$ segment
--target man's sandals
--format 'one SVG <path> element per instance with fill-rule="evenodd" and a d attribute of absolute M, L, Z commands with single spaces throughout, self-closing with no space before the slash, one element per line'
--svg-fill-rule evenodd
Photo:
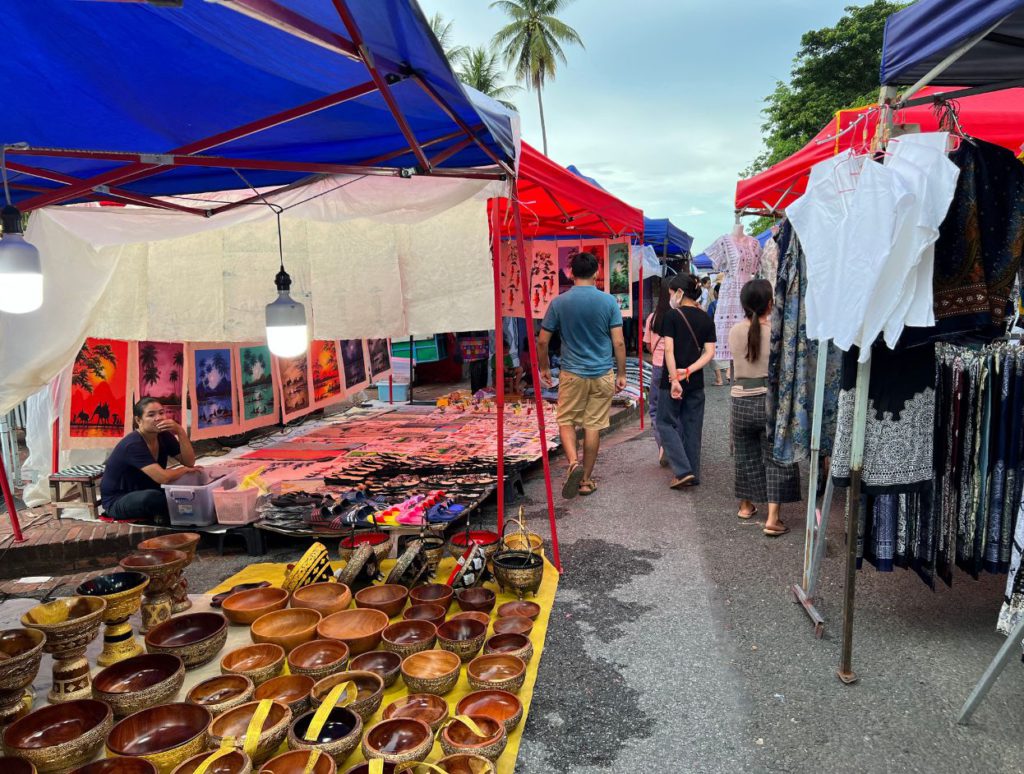
<path fill-rule="evenodd" d="M 562 488 L 562 497 L 566 499 L 571 499 L 576 497 L 580 492 L 580 487 L 583 480 L 584 472 L 581 464 L 577 462 L 570 465 L 567 476 Z"/>

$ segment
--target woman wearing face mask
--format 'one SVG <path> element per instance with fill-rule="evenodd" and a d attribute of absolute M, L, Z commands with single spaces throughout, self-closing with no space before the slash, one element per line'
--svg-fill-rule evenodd
<path fill-rule="evenodd" d="M 738 518 L 745 520 L 750 519 L 758 512 L 755 503 L 768 503 L 768 512 L 763 534 L 773 537 L 785 534 L 790 529 L 780 521 L 780 504 L 800 501 L 799 468 L 795 465 L 777 465 L 772 458 L 766 435 L 766 400 L 773 289 L 767 280 L 755 278 L 742 287 L 740 298 L 746 319 L 731 328 L 729 335 L 729 346 L 734 355 L 735 382 L 731 390 L 732 410 L 732 425 L 735 449 L 735 494 L 739 501 Z"/>
<path fill-rule="evenodd" d="M 700 307 L 701 284 L 693 275 L 676 275 L 669 284 L 671 311 L 664 315 L 658 332 L 664 339 L 664 367 L 661 379 L 656 422 L 666 457 L 674 475 L 670 487 L 678 489 L 699 484 L 701 443 L 705 398 L 703 369 L 714 357 L 716 336 L 714 323 Z"/>

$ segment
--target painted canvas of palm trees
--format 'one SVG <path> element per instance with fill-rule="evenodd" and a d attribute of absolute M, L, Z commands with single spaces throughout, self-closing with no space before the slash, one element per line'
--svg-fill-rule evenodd
<path fill-rule="evenodd" d="M 282 358 L 278 359 L 280 384 L 282 390 L 285 414 L 294 414 L 310 407 L 310 393 L 308 377 L 308 353 L 304 353 L 298 356 L 290 358 Z"/>
<path fill-rule="evenodd" d="M 242 418 L 247 421 L 263 418 L 275 412 L 275 402 L 273 392 L 273 383 L 270 352 L 265 344 L 255 346 L 243 346 L 239 348 L 240 375 L 242 400 Z"/>
<path fill-rule="evenodd" d="M 70 438 L 103 438 L 116 439 L 125 435 L 128 403 L 128 389 L 129 351 L 128 342 L 108 339 L 87 338 L 73 364 L 70 402 L 70 420 L 67 426 Z"/>
<path fill-rule="evenodd" d="M 158 399 L 164 407 L 166 416 L 181 424 L 184 384 L 184 345 L 180 343 L 141 341 L 138 344 L 138 398 L 151 397 Z"/>
<path fill-rule="evenodd" d="M 350 340 L 341 340 L 341 351 L 346 391 L 352 391 L 368 385 L 368 378 L 364 356 L 363 339 L 352 339 Z"/>
<path fill-rule="evenodd" d="M 311 345 L 311 363 L 313 383 L 314 401 L 319 404 L 342 398 L 343 393 L 336 340 L 314 340 Z"/>
<path fill-rule="evenodd" d="M 194 349 L 195 384 L 196 388 L 196 404 L 193 408 L 197 428 L 201 430 L 235 424 L 235 418 L 232 385 L 232 351 L 228 348 Z"/>

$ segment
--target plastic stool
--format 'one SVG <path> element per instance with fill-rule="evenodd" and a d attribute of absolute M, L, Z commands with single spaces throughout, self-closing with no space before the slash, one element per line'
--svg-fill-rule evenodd
<path fill-rule="evenodd" d="M 226 538 L 230 536 L 235 536 L 243 538 L 246 544 L 247 552 L 249 556 L 261 556 L 265 554 L 265 548 L 263 538 L 261 532 L 257 528 L 250 526 L 232 527 L 218 534 L 218 551 L 220 556 L 224 556 L 224 543 Z"/>

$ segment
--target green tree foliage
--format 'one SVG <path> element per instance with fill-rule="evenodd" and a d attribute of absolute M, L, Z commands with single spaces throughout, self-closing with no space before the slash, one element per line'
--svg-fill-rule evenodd
<path fill-rule="evenodd" d="M 491 7 L 501 10 L 510 20 L 508 24 L 500 29 L 493 38 L 493 46 L 503 52 L 506 65 L 513 68 L 516 79 L 537 92 L 543 143 L 543 151 L 546 156 L 548 151 L 542 94 L 543 87 L 546 82 L 555 78 L 559 64 L 567 64 L 567 59 L 562 46 L 576 45 L 583 47 L 582 39 L 574 29 L 556 17 L 572 0 L 498 0 L 491 3 Z"/>
<path fill-rule="evenodd" d="M 454 44 L 453 21 L 445 19 L 441 13 L 435 13 L 428 21 L 432 31 L 439 42 L 453 69 L 467 52 L 468 47 Z"/>
<path fill-rule="evenodd" d="M 517 106 L 508 99 L 521 87 L 503 83 L 505 71 L 498 61 L 498 54 L 493 50 L 483 46 L 468 48 L 459 63 L 457 73 L 462 82 L 500 102 L 508 108 L 515 110 Z"/>

